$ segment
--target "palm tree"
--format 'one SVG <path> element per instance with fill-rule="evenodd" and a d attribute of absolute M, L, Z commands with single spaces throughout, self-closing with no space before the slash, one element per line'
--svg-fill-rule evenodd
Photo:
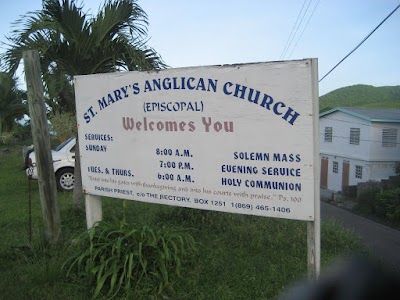
<path fill-rule="evenodd" d="M 16 119 L 21 119 L 28 110 L 27 105 L 23 103 L 24 93 L 17 88 L 17 83 L 14 77 L 7 73 L 0 72 L 0 136 L 5 132 L 10 131 L 14 124 Z"/>
<path fill-rule="evenodd" d="M 75 112 L 75 102 L 72 90 L 73 75 L 79 75 L 110 72 L 126 70 L 149 70 L 166 67 L 161 58 L 153 49 L 146 46 L 147 23 L 147 14 L 137 5 L 136 0 L 106 0 L 96 16 L 92 17 L 72 0 L 43 0 L 43 9 L 37 12 L 29 13 L 21 18 L 16 24 L 21 29 L 14 31 L 9 39 L 9 48 L 3 57 L 7 64 L 10 71 L 15 72 L 21 60 L 23 51 L 30 49 L 35 49 L 39 51 L 41 58 L 41 66 L 49 105 L 60 111 Z M 79 153 L 76 153 L 74 200 L 76 206 L 82 206 L 82 194 Z"/>

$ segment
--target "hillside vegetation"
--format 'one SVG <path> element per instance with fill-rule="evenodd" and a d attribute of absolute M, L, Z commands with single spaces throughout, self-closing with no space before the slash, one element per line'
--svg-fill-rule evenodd
<path fill-rule="evenodd" d="M 332 108 L 339 107 L 359 107 L 382 108 L 400 108 L 400 86 L 390 86 L 376 87 L 368 85 L 355 85 L 353 86 L 344 87 L 333 91 L 320 97 L 320 110 L 325 111 Z"/>

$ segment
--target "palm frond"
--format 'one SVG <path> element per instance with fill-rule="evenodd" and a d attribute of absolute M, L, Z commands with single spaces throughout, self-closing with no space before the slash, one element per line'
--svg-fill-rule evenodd
<path fill-rule="evenodd" d="M 11 75 L 12 74 L 0 72 L 0 135 L 2 130 L 2 129 L 11 127 L 15 119 L 21 119 L 28 111 L 27 104 L 23 102 L 25 94 L 17 88 L 17 79 Z"/>
<path fill-rule="evenodd" d="M 11 73 L 15 73 L 20 63 L 24 51 L 32 49 L 38 50 L 40 54 L 43 77 L 46 83 L 50 106 L 54 105 L 61 109 L 75 111 L 73 103 L 71 107 L 70 86 L 64 84 L 65 78 L 71 78 L 75 75 L 112 72 L 123 70 L 147 70 L 165 68 L 165 63 L 154 49 L 146 46 L 147 27 L 148 22 L 146 13 L 141 9 L 136 0 L 106 0 L 94 17 L 83 11 L 83 7 L 73 0 L 43 0 L 43 10 L 28 13 L 15 23 L 16 28 L 8 39 L 7 51 L 0 57 Z M 54 81 L 61 80 L 57 87 Z"/>

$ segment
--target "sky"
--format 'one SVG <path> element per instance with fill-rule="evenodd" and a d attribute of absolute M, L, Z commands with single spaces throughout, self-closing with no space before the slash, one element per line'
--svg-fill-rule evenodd
<path fill-rule="evenodd" d="M 180 0 L 139 0 L 138 3 L 148 15 L 148 45 L 155 49 L 169 67 L 184 67 L 261 62 L 310 58 L 317 58 L 320 79 L 364 39 L 382 20 L 400 4 L 400 0 L 252 0 L 245 1 L 229 0 L 204 0 L 200 1 Z M 333 90 L 350 85 L 363 84 L 378 86 L 387 86 L 400 85 L 400 7 L 369 39 L 328 76 L 319 83 L 319 94 L 323 95 Z M 12 30 L 12 23 L 22 15 L 41 8 L 41 0 L 13 0 L 2 6 L 0 13 L 0 41 L 5 42 L 6 37 Z M 83 0 L 84 11 L 96 13 L 103 0 Z M 0 52 L 4 52 L 5 46 L 1 45 Z M 291 33 L 297 33 L 291 38 Z M 4 4 L 7 0 L 0 0 Z"/>

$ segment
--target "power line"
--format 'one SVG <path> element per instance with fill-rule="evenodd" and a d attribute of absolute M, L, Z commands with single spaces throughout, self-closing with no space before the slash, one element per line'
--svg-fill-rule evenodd
<path fill-rule="evenodd" d="M 318 1 L 313 10 L 306 24 L 301 33 L 299 38 L 298 39 L 289 56 L 287 57 L 290 58 L 297 46 L 307 27 L 317 7 L 320 1 L 321 0 L 318 0 Z"/>
<path fill-rule="evenodd" d="M 279 58 L 280 61 L 282 59 L 285 52 L 287 46 L 296 26 L 300 16 L 303 10 L 305 4 L 307 0 L 304 0 L 303 4 L 294 24 L 290 34 L 283 50 Z"/>
<path fill-rule="evenodd" d="M 300 21 L 297 26 L 293 35 L 286 50 L 282 58 L 283 60 L 292 43 L 300 27 L 303 22 L 305 16 L 308 11 L 309 8 L 311 3 L 314 0 L 310 0 L 302 16 Z"/>
<path fill-rule="evenodd" d="M 381 23 L 370 33 L 358 44 L 355 48 L 340 61 L 326 74 L 318 81 L 320 82 L 326 77 L 338 66 L 348 57 L 364 43 L 379 27 L 400 7 L 400 3 Z"/>

